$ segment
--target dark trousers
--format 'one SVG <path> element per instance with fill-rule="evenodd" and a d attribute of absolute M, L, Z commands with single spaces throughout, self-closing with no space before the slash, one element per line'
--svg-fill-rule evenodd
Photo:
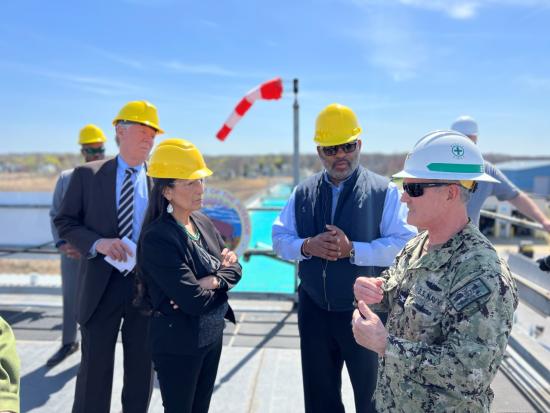
<path fill-rule="evenodd" d="M 75 342 L 77 338 L 77 323 L 76 312 L 77 290 L 77 285 L 79 274 L 80 260 L 67 257 L 65 254 L 60 254 L 62 283 L 63 308 L 62 345 L 71 344 Z"/>
<path fill-rule="evenodd" d="M 202 349 L 198 353 L 190 355 L 158 354 L 153 355 L 154 364 L 160 386 L 161 393 L 165 413 L 207 413 L 210 404 L 222 349 L 222 337 L 220 340 Z"/>
<path fill-rule="evenodd" d="M 341 380 L 343 365 L 345 361 L 350 378 L 354 394 L 356 413 L 372 412 L 371 399 L 376 386 L 378 358 L 376 353 L 372 352 L 357 344 L 353 336 L 351 325 L 352 311 L 333 312 L 325 310 L 316 305 L 303 289 L 299 291 L 298 323 L 300 335 L 302 368 L 305 408 L 305 413 L 345 413 L 341 395 Z"/>
<path fill-rule="evenodd" d="M 81 326 L 82 344 L 82 358 L 77 377 L 73 413 L 108 413 L 110 409 L 114 365 L 115 347 L 119 331 L 121 331 L 123 345 L 124 359 L 123 363 L 124 369 L 122 397 L 121 398 L 124 413 L 147 413 L 152 390 L 152 367 L 149 334 L 149 317 L 142 315 L 131 303 L 133 295 L 133 274 L 123 277 L 119 272 L 113 272 L 105 292 L 96 310 L 88 321 Z"/>

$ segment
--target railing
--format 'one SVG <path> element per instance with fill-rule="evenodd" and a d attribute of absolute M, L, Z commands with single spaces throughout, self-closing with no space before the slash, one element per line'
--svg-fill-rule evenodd
<path fill-rule="evenodd" d="M 486 210 L 481 210 L 481 216 L 507 222 L 515 225 L 520 226 L 531 229 L 538 230 L 543 230 L 542 225 L 536 222 L 531 221 L 501 214 Z"/>
<path fill-rule="evenodd" d="M 530 337 L 520 331 L 511 333 L 507 352 L 500 369 L 538 410 L 542 412 L 550 411 L 550 365 L 547 361 L 547 351 L 540 349 L 538 344 Z M 548 287 L 550 274 L 540 271 L 534 261 L 519 254 L 510 254 L 508 261 L 517 287 L 520 301 L 545 317 L 550 316 L 550 291 Z M 490 218 L 533 230 L 543 230 L 543 226 L 538 223 L 527 220 L 495 213 L 490 211 L 482 210 L 480 215 Z"/>
<path fill-rule="evenodd" d="M 550 379 L 550 370 L 545 367 L 541 360 L 533 359 L 526 343 L 526 338 L 519 335 L 512 334 L 509 343 L 509 351 L 502 365 L 502 371 L 526 396 L 540 411 L 550 411 L 550 395 L 548 383 Z M 514 278 L 517 284 L 520 300 L 546 317 L 550 316 L 550 290 L 542 286 L 537 280 L 514 273 Z M 58 250 L 53 247 L 53 241 L 33 246 L 0 246 L 0 258 L 14 254 L 58 254 Z M 254 256 L 264 256 L 275 260 L 294 264 L 295 271 L 294 278 L 294 292 L 296 292 L 298 283 L 297 264 L 278 257 L 272 249 L 263 249 L 253 248 L 245 251 L 243 255 L 243 260 L 248 261 Z M 531 221 L 503 215 L 488 211 L 482 210 L 480 215 L 535 230 L 542 230 L 542 226 Z M 281 207 L 255 207 L 247 209 L 251 211 L 281 211 Z M 16 205 L 22 208 L 44 208 L 45 205 Z M 532 260 L 528 260 L 530 265 L 535 265 Z"/>
<path fill-rule="evenodd" d="M 1 258 L 16 254 L 44 254 L 46 255 L 59 254 L 59 251 L 55 248 L 53 240 L 43 244 L 32 246 L 0 246 L 0 258 Z"/>

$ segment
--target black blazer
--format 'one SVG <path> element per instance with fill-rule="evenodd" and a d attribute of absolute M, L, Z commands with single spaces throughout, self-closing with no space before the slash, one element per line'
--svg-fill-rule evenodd
<path fill-rule="evenodd" d="M 227 291 L 237 284 L 241 277 L 241 267 L 238 262 L 229 267 L 221 268 L 215 275 L 223 279 L 227 285 L 225 289 L 209 290 L 200 287 L 197 280 L 197 270 L 192 252 L 191 242 L 183 229 L 170 214 L 165 213 L 144 229 L 138 248 L 138 268 L 146 284 L 153 311 L 151 322 L 151 334 L 153 353 L 192 354 L 198 350 L 199 316 L 206 313 L 228 301 Z M 221 260 L 221 252 L 225 246 L 221 236 L 209 218 L 200 212 L 192 212 L 191 218 L 206 244 L 206 249 Z M 235 323 L 235 318 L 232 310 L 229 306 L 225 317 Z M 170 299 L 180 307 L 175 311 L 170 304 Z"/>
<path fill-rule="evenodd" d="M 58 214 L 53 220 L 61 238 L 65 239 L 77 248 L 83 257 L 87 256 L 93 244 L 100 238 L 118 238 L 118 228 L 116 198 L 116 182 L 117 158 L 91 162 L 75 168 L 70 183 Z M 106 262 L 103 254 L 98 253 L 94 258 L 81 260 L 77 308 L 77 319 L 80 324 L 85 324 L 96 309 L 107 286 L 111 275 L 116 269 Z M 152 182 L 148 178 L 149 190 Z"/>

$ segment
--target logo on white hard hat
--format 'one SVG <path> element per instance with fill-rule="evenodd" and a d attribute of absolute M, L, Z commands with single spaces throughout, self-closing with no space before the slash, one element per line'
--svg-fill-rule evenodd
<path fill-rule="evenodd" d="M 451 148 L 451 153 L 452 153 L 454 158 L 460 159 L 464 158 L 465 151 L 463 146 L 461 145 L 452 145 Z"/>

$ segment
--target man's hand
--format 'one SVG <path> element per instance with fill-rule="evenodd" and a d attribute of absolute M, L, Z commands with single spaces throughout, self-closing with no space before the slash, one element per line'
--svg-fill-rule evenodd
<path fill-rule="evenodd" d="M 386 342 L 388 334 L 383 324 L 378 316 L 363 302 L 359 300 L 358 307 L 353 314 L 352 327 L 354 336 L 357 343 L 366 348 L 377 353 L 381 357 L 385 355 Z"/>
<path fill-rule="evenodd" d="M 215 276 L 211 275 L 209 276 L 203 277 L 197 280 L 198 283 L 203 289 L 214 290 L 219 288 L 219 278 Z"/>
<path fill-rule="evenodd" d="M 69 243 L 65 243 L 61 245 L 57 248 L 61 251 L 60 252 L 70 258 L 75 259 L 80 259 L 81 255 L 79 251 L 73 246 Z"/>
<path fill-rule="evenodd" d="M 548 219 L 547 219 L 542 222 L 541 223 L 541 224 L 543 227 L 545 231 L 550 232 L 550 220 Z"/>
<path fill-rule="evenodd" d="M 303 252 L 310 256 L 314 256 L 332 261 L 335 261 L 341 257 L 339 242 L 337 237 L 334 231 L 328 231 L 310 238 L 304 242 L 303 248 Z"/>
<path fill-rule="evenodd" d="M 355 282 L 353 288 L 355 297 L 357 301 L 362 301 L 366 304 L 376 304 L 382 301 L 383 297 L 383 293 L 382 286 L 384 282 L 383 278 L 362 277 L 358 277 Z"/>
<path fill-rule="evenodd" d="M 133 256 L 131 249 L 124 242 L 117 238 L 107 239 L 109 238 L 103 238 L 97 243 L 96 248 L 97 252 L 99 252 L 107 256 L 108 256 L 114 260 L 126 262 L 128 257 L 129 256 Z"/>
<path fill-rule="evenodd" d="M 234 251 L 227 249 L 229 248 L 224 248 L 222 252 L 221 251 L 222 261 L 221 266 L 224 267 L 228 267 L 232 265 L 236 262 L 238 258 Z"/>
<path fill-rule="evenodd" d="M 338 227 L 334 225 L 327 224 L 326 227 L 337 239 L 337 242 L 340 248 L 341 257 L 349 257 L 352 249 L 353 249 L 353 245 L 344 232 Z"/>

